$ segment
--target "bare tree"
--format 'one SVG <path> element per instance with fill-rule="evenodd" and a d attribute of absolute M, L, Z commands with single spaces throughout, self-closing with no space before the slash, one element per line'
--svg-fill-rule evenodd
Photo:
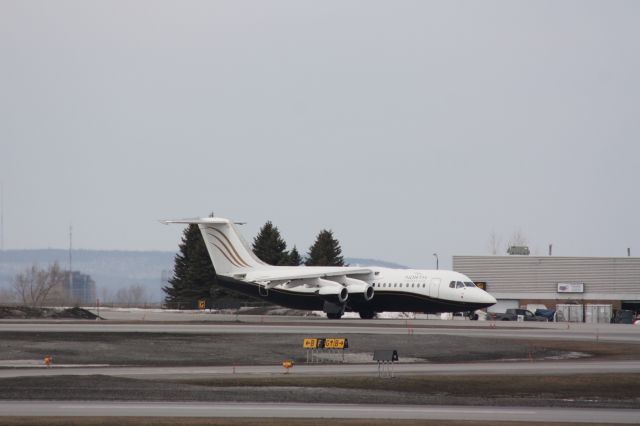
<path fill-rule="evenodd" d="M 108 304 L 109 303 L 113 304 L 113 297 L 112 293 L 110 289 L 106 287 L 101 287 L 100 290 L 100 301 L 102 305 Z"/>
<path fill-rule="evenodd" d="M 15 303 L 16 301 L 16 295 L 14 291 L 10 289 L 4 288 L 0 288 L 0 305 L 11 305 Z"/>
<path fill-rule="evenodd" d="M 515 246 L 525 246 L 528 244 L 525 236 L 521 230 L 518 230 L 513 233 L 508 242 L 508 246 L 510 247 Z"/>
<path fill-rule="evenodd" d="M 125 307 L 129 307 L 130 303 L 130 296 L 129 289 L 124 287 L 123 288 L 119 288 L 116 292 L 114 301 L 117 305 Z"/>
<path fill-rule="evenodd" d="M 54 296 L 58 297 L 64 293 L 64 284 L 67 277 L 67 273 L 61 270 L 57 262 L 45 269 L 41 269 L 35 264 L 16 276 L 14 280 L 13 288 L 19 303 L 29 306 L 40 307 L 50 302 L 50 297 Z"/>
<path fill-rule="evenodd" d="M 489 248 L 492 255 L 496 255 L 501 251 L 500 247 L 502 243 L 502 238 L 494 231 L 496 230 L 492 230 L 489 241 Z"/>
<path fill-rule="evenodd" d="M 140 285 L 133 285 L 129 287 L 130 297 L 133 304 L 137 306 L 146 305 L 148 302 L 147 292 L 146 288 Z"/>
<path fill-rule="evenodd" d="M 115 296 L 115 300 L 117 304 L 128 307 L 133 306 L 142 306 L 148 304 L 148 295 L 147 290 L 144 286 L 140 285 L 131 285 L 131 286 L 118 289 Z"/>

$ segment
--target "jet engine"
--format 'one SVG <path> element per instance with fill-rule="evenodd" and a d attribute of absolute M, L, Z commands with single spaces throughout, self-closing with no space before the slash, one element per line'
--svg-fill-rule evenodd
<path fill-rule="evenodd" d="M 359 280 L 347 277 L 345 277 L 344 282 L 348 291 L 351 296 L 367 302 L 371 300 L 374 296 L 374 289 L 372 285 L 364 281 Z"/>
<path fill-rule="evenodd" d="M 374 294 L 374 288 L 370 285 L 366 285 L 357 284 L 353 285 L 346 286 L 349 292 L 352 296 L 361 298 L 365 301 L 369 301 L 373 298 Z"/>
<path fill-rule="evenodd" d="M 342 304 L 346 302 L 348 298 L 349 292 L 347 288 L 333 281 L 318 278 L 316 283 L 319 287 L 317 294 L 325 300 L 334 303 Z"/>

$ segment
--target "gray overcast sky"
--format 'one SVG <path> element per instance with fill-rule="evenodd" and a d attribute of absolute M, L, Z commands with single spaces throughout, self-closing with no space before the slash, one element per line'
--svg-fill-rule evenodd
<path fill-rule="evenodd" d="M 333 228 L 347 256 L 377 258 L 419 267 L 433 267 L 432 252 L 438 252 L 444 266 L 450 266 L 452 254 L 488 254 L 492 229 L 505 241 L 517 229 L 526 235 L 534 253 L 543 254 L 551 241 L 556 255 L 626 255 L 626 246 L 640 254 L 640 114 L 640 2 L 608 1 L 109 1 L 0 1 L 0 180 L 4 186 L 5 249 L 67 247 L 69 222 L 74 226 L 74 245 L 79 248 L 176 250 L 181 228 L 161 226 L 155 219 L 215 214 L 249 222 L 243 229 L 248 240 L 269 218 L 279 227 L 285 239 L 305 252 L 320 228 Z"/>

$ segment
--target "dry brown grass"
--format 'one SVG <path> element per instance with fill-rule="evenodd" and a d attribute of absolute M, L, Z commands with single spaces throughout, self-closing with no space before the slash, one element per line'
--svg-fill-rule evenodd
<path fill-rule="evenodd" d="M 529 346 L 535 354 L 536 349 L 552 349 L 570 352 L 580 352 L 590 354 L 592 359 L 605 360 L 636 360 L 640 359 L 640 339 L 638 343 L 620 343 L 596 341 L 595 335 L 592 341 L 573 341 L 551 340 L 512 340 Z"/>
<path fill-rule="evenodd" d="M 428 394 L 436 393 L 462 397 L 478 397 L 490 398 L 503 396 L 520 397 L 534 397 L 539 396 L 563 398 L 594 398 L 620 400 L 640 399 L 640 374 L 603 374 L 586 375 L 514 376 L 399 376 L 392 379 L 384 379 L 368 376 L 347 376 L 335 377 L 317 376 L 313 377 L 292 375 L 263 378 L 246 377 L 181 380 L 181 383 L 220 387 L 231 386 L 288 386 L 380 390 Z"/>

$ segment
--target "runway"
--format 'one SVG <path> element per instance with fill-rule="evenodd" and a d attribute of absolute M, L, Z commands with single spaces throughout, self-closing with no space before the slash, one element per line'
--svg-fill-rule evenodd
<path fill-rule="evenodd" d="M 106 321 L 76 322 L 4 321 L 0 323 L 0 332 L 63 332 L 156 333 L 210 334 L 245 334 L 249 333 L 272 334 L 336 335 L 362 334 L 385 335 L 446 335 L 517 339 L 540 339 L 619 342 L 624 343 L 640 343 L 640 327 L 631 325 L 601 324 L 580 324 L 560 325 L 556 323 L 537 323 L 534 328 L 526 323 L 496 323 L 494 329 L 487 323 L 466 321 L 469 326 L 452 326 L 448 323 L 464 321 L 430 321 L 426 324 L 422 322 L 396 320 L 391 324 L 386 321 L 379 323 L 343 321 L 302 320 L 283 324 L 225 322 L 200 324 L 163 322 L 159 323 L 123 323 Z"/>
<path fill-rule="evenodd" d="M 640 373 L 640 361 L 572 361 L 552 362 L 496 362 L 445 364 L 413 363 L 405 364 L 399 363 L 393 367 L 394 374 L 399 375 L 421 374 L 434 375 L 540 375 L 614 373 Z M 157 379 L 164 378 L 202 378 L 222 376 L 240 376 L 244 375 L 259 376 L 283 375 L 285 369 L 280 365 L 252 365 L 247 366 L 181 367 L 71 367 L 0 369 L 0 378 L 61 376 L 68 375 L 102 375 L 135 378 Z M 300 364 L 294 366 L 289 374 L 296 376 L 377 375 L 377 364 L 320 364 L 316 365 Z"/>
<path fill-rule="evenodd" d="M 367 334 L 379 336 L 374 339 L 404 342 L 409 334 L 413 342 L 436 340 L 418 337 L 433 335 L 502 339 L 640 343 L 640 326 L 540 323 L 492 323 L 469 321 L 401 320 L 383 320 L 365 321 L 349 319 L 336 321 L 295 317 L 239 317 L 209 315 L 217 320 L 176 322 L 169 320 L 173 316 L 159 314 L 163 321 L 64 321 L 0 320 L 0 333 L 19 333 L 22 340 L 72 345 L 66 350 L 83 350 L 83 343 L 73 346 L 75 339 L 84 343 L 83 333 L 155 333 L 192 341 L 229 341 L 230 335 L 211 339 L 195 337 L 239 334 L 251 342 L 263 335 L 286 342 L 303 337 L 345 336 L 356 340 Z M 613 409 L 492 407 L 483 406 L 317 404 L 316 396 L 310 404 L 237 403 L 217 402 L 170 402 L 36 401 L 0 402 L 0 416 L 84 416 L 209 417 L 390 419 L 437 420 L 571 422 L 590 423 L 635 423 L 640 416 L 640 410 Z M 113 377 L 152 380 L 236 378 L 282 377 L 285 369 L 273 360 L 267 365 L 238 365 L 198 366 L 202 357 L 190 366 L 176 362 L 165 367 L 143 366 L 64 366 L 56 364 L 51 368 L 0 368 L 0 379 L 27 378 L 100 375 Z M 506 376 L 529 375 L 533 376 L 614 373 L 625 374 L 640 373 L 640 361 L 561 360 L 523 361 L 516 361 L 449 363 L 408 362 L 395 364 L 393 371 L 396 376 Z M 378 370 L 376 363 L 342 364 L 301 364 L 294 366 L 288 375 L 292 377 L 377 376 Z M 122 335 L 113 340 L 105 340 L 106 335 L 97 338 L 112 345 L 122 340 L 129 341 L 132 349 L 142 340 L 159 339 L 163 342 L 171 342 L 167 336 Z M 204 345 L 204 354 L 215 353 L 216 347 Z M 96 362 L 93 358 L 70 361 L 78 364 Z M 73 379 L 59 378 L 47 380 L 64 383 Z M 70 334 L 66 337 L 47 336 L 48 333 Z M 119 364 L 110 358 L 99 363 Z M 247 363 L 256 364 L 262 361 L 248 358 Z M 450 403 L 452 399 L 444 399 L 435 404 Z M 142 399 L 139 393 L 131 393 L 135 399 Z M 83 395 L 73 395 L 72 399 L 84 399 Z M 404 404 L 410 401 L 404 398 L 396 402 Z M 92 337 L 86 340 L 94 345 L 96 339 Z M 116 398 L 128 399 L 117 392 Z M 329 402 L 343 402 L 342 397 Z"/>
<path fill-rule="evenodd" d="M 76 402 L 20 401 L 18 402 L 0 402 L 0 416 L 33 416 L 46 417 L 59 416 L 78 417 L 82 416 L 115 417 L 129 416 L 136 417 L 197 417 L 256 418 L 301 418 L 386 419 L 494 421 L 552 422 L 606 423 L 635 424 L 640 417 L 640 410 L 619 409 L 550 408 L 431 406 L 340 404 L 330 404 L 214 403 L 157 402 L 153 403 L 127 402 Z"/>

